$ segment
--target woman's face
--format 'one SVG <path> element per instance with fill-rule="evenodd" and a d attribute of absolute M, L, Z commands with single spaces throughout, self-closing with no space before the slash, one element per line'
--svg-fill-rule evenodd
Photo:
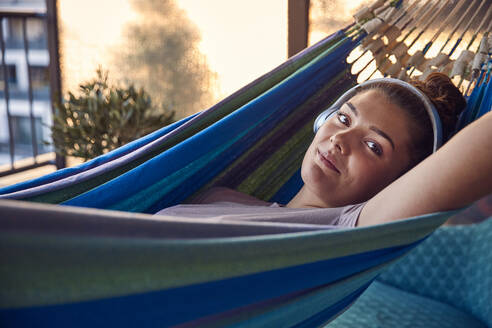
<path fill-rule="evenodd" d="M 407 118 L 402 109 L 391 103 L 378 90 L 369 90 L 356 95 L 347 102 L 321 126 L 306 153 L 302 165 L 301 174 L 310 197 L 315 197 L 314 203 L 328 207 L 336 207 L 363 202 L 369 199 L 401 175 L 408 166 L 410 161 L 409 151 L 410 135 Z"/>

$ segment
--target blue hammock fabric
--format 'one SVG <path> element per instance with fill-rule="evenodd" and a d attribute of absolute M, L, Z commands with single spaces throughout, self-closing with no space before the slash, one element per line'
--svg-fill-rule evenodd
<path fill-rule="evenodd" d="M 189 220 L 172 220 L 137 214 L 26 203 L 21 208 L 17 201 L 4 201 L 1 239 L 2 245 L 1 261 L 10 265 L 2 267 L 2 279 L 0 321 L 3 326 L 28 326 L 37 323 L 53 327 L 68 325 L 74 327 L 107 325 L 157 327 L 197 322 L 229 322 L 231 327 L 246 319 L 272 323 L 278 322 L 278 326 L 295 326 L 312 320 L 326 322 L 353 302 L 385 266 L 406 253 L 446 219 L 450 213 L 435 214 L 378 226 L 341 230 L 326 230 L 318 226 L 290 225 L 278 228 L 265 223 L 242 223 L 222 221 L 221 224 Z M 299 312 L 299 306 L 303 304 L 305 311 Z"/>
<path fill-rule="evenodd" d="M 299 168 L 303 153 L 312 138 L 312 123 L 315 116 L 356 82 L 345 59 L 365 35 L 347 36 L 346 29 L 338 32 L 206 111 L 162 129 L 140 140 L 73 169 L 68 169 L 28 182 L 0 190 L 0 228 L 1 261 L 10 265 L 0 267 L 0 325 L 5 328 L 38 325 L 53 327 L 105 327 L 109 326 L 130 327 L 196 326 L 205 327 L 313 327 L 328 322 L 353 303 L 386 266 L 394 262 L 424 240 L 454 212 L 435 213 L 381 225 L 354 229 L 333 229 L 323 226 L 297 223 L 283 224 L 264 222 L 205 221 L 149 215 L 165 207 L 180 203 L 202 190 L 215 185 L 223 185 L 247 192 L 264 200 L 286 202 L 301 186 Z"/>
<path fill-rule="evenodd" d="M 488 112 L 492 111 L 492 82 L 490 78 L 491 69 L 492 61 L 489 60 L 489 67 L 488 71 L 481 70 L 480 74 L 477 80 L 478 81 L 471 94 L 467 99 L 467 107 L 460 117 L 457 127 L 456 132 L 460 130 L 475 120 L 482 116 Z"/>

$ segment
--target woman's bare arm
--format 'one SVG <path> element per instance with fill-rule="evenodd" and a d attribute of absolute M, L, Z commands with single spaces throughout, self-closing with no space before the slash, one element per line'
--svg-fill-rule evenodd
<path fill-rule="evenodd" d="M 492 193 L 492 111 L 463 129 L 434 154 L 430 156 L 384 189 L 367 202 L 359 217 L 358 226 L 367 226 L 429 213 L 461 208 L 484 196 Z"/>

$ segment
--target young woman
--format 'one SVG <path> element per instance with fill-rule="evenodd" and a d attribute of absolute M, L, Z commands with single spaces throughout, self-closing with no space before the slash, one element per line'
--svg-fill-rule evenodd
<path fill-rule="evenodd" d="M 315 124 L 316 135 L 306 153 L 302 164 L 301 173 L 304 185 L 294 198 L 286 205 L 271 204 L 226 188 L 214 188 L 195 198 L 192 205 L 180 205 L 163 210 L 157 214 L 177 215 L 182 217 L 221 218 L 261 221 L 274 221 L 342 226 L 349 227 L 370 225 L 440 211 L 459 209 L 492 192 L 492 112 L 486 115 L 461 131 L 436 152 L 439 147 L 453 132 L 459 115 L 466 106 L 466 101 L 447 76 L 438 72 L 428 76 L 425 82 L 415 81 L 408 83 L 392 79 L 381 79 L 364 83 L 346 92 L 333 106 L 318 117 Z"/>

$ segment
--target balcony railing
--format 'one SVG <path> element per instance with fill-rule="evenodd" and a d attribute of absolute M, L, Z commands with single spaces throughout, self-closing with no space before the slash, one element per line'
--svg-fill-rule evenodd
<path fill-rule="evenodd" d="M 58 44 L 57 5 L 56 0 L 46 0 L 46 11 L 14 7 L 0 6 L 0 43 L 1 69 L 0 84 L 1 88 L 0 95 L 0 102 L 4 102 L 5 112 L 0 114 L 0 121 L 6 117 L 7 122 L 8 138 L 0 150 L 8 148 L 7 155 L 10 160 L 10 165 L 0 165 L 0 177 L 46 165 L 56 165 L 57 169 L 65 166 L 65 158 L 58 155 L 47 156 L 39 153 L 43 146 L 43 140 L 39 140 L 40 130 L 39 117 L 35 117 L 33 101 L 42 100 L 49 103 L 52 112 L 53 108 L 52 103 L 60 100 L 61 86 Z M 40 40 L 47 40 L 47 49 L 49 56 L 49 88 L 34 88 L 32 78 L 32 67 L 29 56 L 29 50 L 40 49 L 39 44 L 28 40 L 27 27 L 27 21 L 34 18 L 43 20 L 46 25 L 46 36 L 42 36 Z M 9 82 L 13 77 L 8 75 L 13 73 L 7 68 L 6 52 L 13 49 L 22 50 L 27 69 L 27 90 L 20 90 L 16 88 L 9 88 Z M 12 114 L 12 103 L 20 99 L 27 100 L 28 105 L 30 138 L 23 135 L 23 144 L 17 144 L 14 140 L 19 127 L 13 124 L 19 122 L 19 117 Z M 22 30 L 21 38 L 17 38 L 15 45 L 12 49 L 12 41 L 5 37 L 4 27 L 8 25 L 3 22 L 10 19 L 16 19 L 21 21 Z M 30 143 L 31 150 L 32 161 L 25 161 L 26 148 Z M 22 156 L 23 160 L 19 160 Z"/>

